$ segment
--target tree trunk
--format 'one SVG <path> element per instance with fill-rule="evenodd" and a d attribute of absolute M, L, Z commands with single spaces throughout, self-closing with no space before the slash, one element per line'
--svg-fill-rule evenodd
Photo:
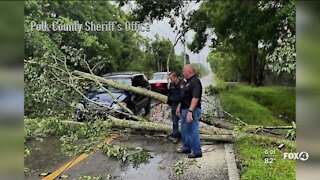
<path fill-rule="evenodd" d="M 227 142 L 232 142 L 238 139 L 246 137 L 251 138 L 258 141 L 273 142 L 277 144 L 285 144 L 290 147 L 293 148 L 295 147 L 295 143 L 289 140 L 272 137 L 260 135 L 243 133 L 234 133 L 233 131 L 223 130 L 216 128 L 215 129 L 207 128 L 202 127 L 200 130 L 202 140 L 220 141 Z M 111 116 L 110 120 L 112 121 L 111 125 L 112 127 L 123 128 L 129 128 L 138 130 L 153 131 L 155 132 L 170 133 L 172 132 L 172 126 L 168 124 L 155 123 L 151 122 L 131 121 L 121 120 L 117 118 Z"/>
<path fill-rule="evenodd" d="M 260 135 L 243 133 L 235 133 L 232 131 L 227 131 L 226 129 L 226 132 L 230 132 L 230 134 L 225 134 L 224 132 L 220 131 L 216 131 L 204 128 L 201 128 L 200 132 L 201 138 L 202 140 L 219 141 L 228 142 L 232 142 L 238 139 L 246 137 L 250 138 L 254 140 L 265 142 L 273 142 L 277 144 L 284 144 L 292 148 L 295 148 L 295 143 L 289 140 L 272 137 Z M 109 115 L 108 120 L 111 121 L 111 127 L 118 128 L 129 128 L 135 130 L 151 131 L 153 132 L 168 133 L 168 134 L 172 132 L 172 126 L 168 124 L 157 123 L 151 122 L 145 122 L 137 121 L 123 120 L 110 116 Z M 63 123 L 79 125 L 83 125 L 85 124 L 81 122 L 71 121 L 60 121 Z M 110 123 L 108 122 L 106 121 L 106 123 Z"/>
<path fill-rule="evenodd" d="M 201 118 L 201 120 L 200 121 L 209 125 L 212 125 L 216 127 L 226 129 L 231 130 L 233 129 L 233 125 L 230 123 L 224 120 L 222 120 L 219 118 L 212 117 L 210 118 Z"/>
<path fill-rule="evenodd" d="M 131 91 L 135 93 L 143 95 L 157 100 L 163 103 L 166 103 L 167 101 L 167 96 L 145 89 L 131 86 L 123 84 L 118 83 L 112 80 L 103 78 L 92 74 L 79 71 L 78 72 L 77 70 L 72 73 L 74 74 L 82 77 L 93 81 L 97 81 L 96 80 L 102 83 L 115 88 L 127 91 Z"/>
<path fill-rule="evenodd" d="M 124 120 L 119 119 L 114 117 L 109 117 L 109 119 L 107 119 L 111 121 L 111 124 L 110 124 L 112 128 L 129 128 L 133 130 L 137 130 L 142 131 L 164 133 L 168 134 L 172 133 L 172 125 L 159 123 L 147 122 Z M 234 135 L 228 134 L 200 134 L 202 140 L 215 141 L 229 142 L 233 142 L 236 138 Z M 84 125 L 84 123 L 83 122 L 69 121 L 61 121 L 62 123 L 78 125 Z M 209 132 L 204 131 L 204 132 L 209 133 Z M 106 123 L 108 123 L 107 120 Z"/>
<path fill-rule="evenodd" d="M 169 66 L 170 62 L 170 58 L 171 54 L 175 54 L 174 49 L 179 40 L 182 36 L 182 34 L 177 34 L 175 38 L 175 42 L 173 43 L 172 52 L 171 50 L 168 56 L 166 64 L 167 66 L 167 72 L 169 75 L 170 70 Z"/>
<path fill-rule="evenodd" d="M 252 47 L 250 51 L 251 65 L 251 72 L 250 85 L 254 85 L 256 86 L 262 83 L 258 81 L 261 79 L 257 76 L 260 76 L 258 75 L 260 70 L 260 63 L 258 61 L 258 57 L 259 51 L 258 46 L 258 42 L 256 42 L 253 48 Z"/>
<path fill-rule="evenodd" d="M 250 85 L 257 85 L 257 52 L 256 52 L 257 50 L 255 46 L 253 49 L 252 47 L 251 54 L 251 80 Z"/>
<path fill-rule="evenodd" d="M 251 66 L 251 72 L 250 81 L 250 85 L 253 85 L 254 79 L 254 67 L 255 65 L 253 55 L 253 49 L 251 49 L 250 52 Z"/>
<path fill-rule="evenodd" d="M 167 74 L 169 75 L 170 70 L 169 63 L 170 65 L 170 61 L 171 51 L 168 56 L 166 64 L 167 68 Z M 174 50 L 174 49 L 173 48 L 173 50 Z M 169 76 L 168 75 L 168 77 L 169 77 Z"/>
<path fill-rule="evenodd" d="M 157 71 L 160 71 L 160 61 L 157 55 L 156 59 L 157 57 L 157 67 L 158 65 Z"/>
<path fill-rule="evenodd" d="M 157 132 L 170 133 L 172 132 L 172 125 L 170 124 L 166 124 L 154 122 L 146 121 L 137 121 L 125 120 L 119 119 L 115 117 L 109 115 L 108 118 L 108 119 L 112 121 L 112 125 L 113 127 L 124 128 L 128 128 L 140 130 L 155 131 Z M 200 133 L 204 134 L 217 135 L 231 135 L 235 132 L 229 130 L 218 128 L 210 126 L 211 127 L 201 127 L 200 129 Z"/>

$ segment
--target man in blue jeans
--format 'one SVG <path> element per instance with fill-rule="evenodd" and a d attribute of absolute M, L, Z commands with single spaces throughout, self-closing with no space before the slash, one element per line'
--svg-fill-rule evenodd
<path fill-rule="evenodd" d="M 201 117 L 201 105 L 202 87 L 201 83 L 199 79 L 195 74 L 195 70 L 191 64 L 187 64 L 183 69 L 183 74 L 187 82 L 181 89 L 180 102 L 177 108 L 176 113 L 177 115 L 182 117 L 181 129 L 182 133 L 182 140 L 183 146 L 176 151 L 176 152 L 189 154 L 187 158 L 195 158 L 202 157 L 202 153 L 200 141 L 199 128 L 199 121 Z"/>
<path fill-rule="evenodd" d="M 183 80 L 179 79 L 175 71 L 169 73 L 169 78 L 171 82 L 170 85 L 168 96 L 168 101 L 167 103 L 171 106 L 173 126 L 173 131 L 171 137 L 171 139 L 175 144 L 179 142 L 179 138 L 181 137 L 181 133 L 179 131 L 179 116 L 176 115 L 176 111 L 177 107 L 180 102 L 181 87 L 184 83 Z"/>

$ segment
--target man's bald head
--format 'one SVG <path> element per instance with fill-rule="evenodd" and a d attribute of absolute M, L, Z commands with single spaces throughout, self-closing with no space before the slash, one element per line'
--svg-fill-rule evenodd
<path fill-rule="evenodd" d="M 184 66 L 183 70 L 183 74 L 186 79 L 187 79 L 194 75 L 195 73 L 195 68 L 190 64 L 188 64 Z"/>

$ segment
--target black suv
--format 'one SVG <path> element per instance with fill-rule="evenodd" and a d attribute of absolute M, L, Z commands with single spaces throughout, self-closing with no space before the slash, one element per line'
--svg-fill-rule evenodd
<path fill-rule="evenodd" d="M 77 118 L 79 121 L 83 121 L 87 113 L 98 115 L 103 117 L 107 113 L 119 117 L 126 117 L 120 112 L 125 112 L 113 99 L 108 93 L 103 90 L 99 85 L 96 84 L 91 86 L 87 93 L 87 98 L 98 103 L 103 104 L 103 106 L 93 103 L 84 98 L 80 100 L 76 107 L 77 109 Z M 136 115 L 143 109 L 145 110 L 145 114 L 148 114 L 150 111 L 151 102 L 151 98 L 138 94 L 134 93 L 130 91 L 126 91 L 109 87 L 105 85 L 104 87 L 112 93 L 113 97 L 117 98 L 118 102 L 127 107 Z M 124 84 L 131 86 L 143 88 L 150 90 L 151 88 L 145 75 L 138 72 L 117 72 L 115 73 L 110 73 L 103 76 L 104 78 L 116 81 L 116 82 Z M 108 106 L 110 108 L 102 107 L 104 106 Z"/>

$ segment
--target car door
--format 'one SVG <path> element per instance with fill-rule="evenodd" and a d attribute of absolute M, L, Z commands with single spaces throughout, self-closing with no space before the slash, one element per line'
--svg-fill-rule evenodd
<path fill-rule="evenodd" d="M 144 84 L 143 82 L 143 87 L 147 89 L 147 90 L 151 90 L 151 87 L 148 80 L 144 74 L 143 76 L 143 80 Z M 144 106 L 145 107 L 146 107 L 150 108 L 151 100 L 151 98 L 146 96 L 142 96 L 144 97 L 144 103 L 145 101 Z"/>
<path fill-rule="evenodd" d="M 144 82 L 144 86 L 146 89 L 151 90 L 151 85 L 149 83 L 148 78 L 144 75 L 143 74 Z"/>
<path fill-rule="evenodd" d="M 134 96 L 134 100 L 133 100 L 136 106 L 136 111 L 140 111 L 143 108 L 147 106 L 148 102 L 148 97 L 138 94 L 135 93 Z M 145 83 L 146 83 L 145 81 L 145 77 L 144 79 L 143 75 L 138 75 L 133 78 L 133 86 L 141 88 L 146 88 Z"/>

